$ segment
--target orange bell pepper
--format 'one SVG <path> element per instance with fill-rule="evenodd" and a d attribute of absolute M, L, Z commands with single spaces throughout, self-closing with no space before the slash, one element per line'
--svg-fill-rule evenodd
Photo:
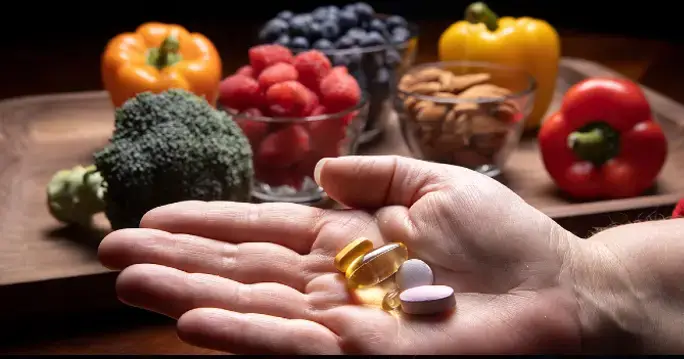
<path fill-rule="evenodd" d="M 173 88 L 184 89 L 204 98 L 215 107 L 218 94 L 218 86 L 221 79 L 222 64 L 219 54 L 212 42 L 202 34 L 190 32 L 180 25 L 151 22 L 139 26 L 134 33 L 122 33 L 111 39 L 106 47 L 101 59 L 101 74 L 105 89 L 109 92 L 114 107 L 120 107 L 125 101 L 139 93 L 147 91 L 158 93 Z"/>

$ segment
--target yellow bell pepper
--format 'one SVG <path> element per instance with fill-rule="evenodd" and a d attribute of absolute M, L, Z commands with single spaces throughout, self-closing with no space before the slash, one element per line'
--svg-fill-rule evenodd
<path fill-rule="evenodd" d="M 466 11 L 466 20 L 456 22 L 443 32 L 438 43 L 439 57 L 441 61 L 449 61 L 460 60 L 489 62 L 522 68 L 532 75 L 537 82 L 534 107 L 525 125 L 526 129 L 538 128 L 552 100 L 555 88 L 560 56 L 560 39 L 554 28 L 545 21 L 528 17 L 513 18 L 509 17 L 499 17 L 482 2 L 470 4 Z"/>

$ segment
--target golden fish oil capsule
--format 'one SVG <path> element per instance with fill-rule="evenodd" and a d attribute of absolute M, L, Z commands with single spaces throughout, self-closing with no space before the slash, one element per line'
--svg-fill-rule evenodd
<path fill-rule="evenodd" d="M 351 264 L 357 259 L 362 257 L 373 249 L 373 243 L 369 239 L 361 237 L 351 242 L 340 251 L 336 256 L 334 260 L 334 265 L 340 272 L 345 273 Z"/>
<path fill-rule="evenodd" d="M 344 273 L 345 273 L 345 277 L 349 277 L 358 267 L 363 261 L 364 256 L 360 256 L 356 258 L 349 264 L 349 265 Z"/>
<path fill-rule="evenodd" d="M 383 298 L 382 305 L 384 310 L 389 311 L 396 309 L 401 306 L 400 294 L 399 290 L 395 288 L 387 292 Z"/>
<path fill-rule="evenodd" d="M 408 252 L 406 246 L 402 243 L 392 243 L 376 249 L 364 255 L 360 263 L 352 270 L 347 270 L 345 274 L 348 282 L 348 286 L 352 288 L 361 288 L 378 284 L 396 273 L 401 265 L 408 259 Z"/>

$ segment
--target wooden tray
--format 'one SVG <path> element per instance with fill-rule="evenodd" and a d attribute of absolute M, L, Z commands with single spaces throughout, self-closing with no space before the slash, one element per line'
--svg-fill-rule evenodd
<path fill-rule="evenodd" d="M 0 297 L 10 310 L 0 314 L 0 318 L 28 312 L 41 313 L 47 311 L 106 307 L 116 302 L 113 283 L 115 275 L 100 265 L 96 256 L 96 249 L 102 234 L 87 231 L 65 230 L 47 212 L 45 202 L 45 185 L 56 170 L 91 162 L 91 153 L 104 146 L 112 131 L 113 111 L 105 92 L 89 92 L 10 99 L 0 103 L 0 200 L 3 206 L 0 215 Z M 684 106 L 648 89 L 644 89 L 670 141 L 670 156 L 656 189 L 646 196 L 621 200 L 574 203 L 560 196 L 544 170 L 533 138 L 525 139 L 508 164 L 506 170 L 506 183 L 530 203 L 575 232 L 581 232 L 571 222 L 563 221 L 562 217 L 585 216 L 598 213 L 614 213 L 634 209 L 651 210 L 656 207 L 673 205 L 684 193 Z M 588 76 L 620 76 L 612 71 L 592 62 L 567 58 L 562 61 L 557 94 L 552 110 L 556 109 L 560 98 L 569 86 Z M 361 149 L 364 154 L 409 154 L 394 119 L 384 139 L 378 143 Z M 610 225 L 610 218 L 605 223 L 601 222 L 595 225 Z"/>

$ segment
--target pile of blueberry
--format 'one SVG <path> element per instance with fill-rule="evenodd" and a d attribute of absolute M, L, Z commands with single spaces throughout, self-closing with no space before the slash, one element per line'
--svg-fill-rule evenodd
<path fill-rule="evenodd" d="M 312 49 L 317 49 L 328 55 L 333 64 L 346 66 L 362 88 L 369 92 L 370 98 L 368 120 L 365 131 L 380 131 L 381 123 L 386 108 L 385 103 L 391 95 L 391 85 L 397 76 L 396 71 L 397 67 L 402 61 L 407 47 L 403 46 L 412 36 L 408 23 L 403 17 L 397 15 L 377 16 L 373 8 L 366 3 L 360 2 L 340 7 L 334 5 L 317 7 L 313 12 L 296 14 L 290 11 L 282 11 L 264 25 L 259 32 L 259 42 L 264 43 L 276 43 L 287 47 L 296 52 Z"/>
<path fill-rule="evenodd" d="M 395 15 L 382 18 L 376 17 L 375 10 L 369 5 L 363 2 L 347 5 L 341 9 L 335 5 L 319 7 L 310 13 L 295 14 L 287 10 L 280 12 L 277 16 L 266 23 L 259 33 L 260 41 L 266 43 L 277 43 L 296 50 L 317 49 L 321 51 L 359 47 L 363 48 L 388 44 L 401 44 L 407 41 L 411 36 L 407 22 L 403 17 Z"/>

